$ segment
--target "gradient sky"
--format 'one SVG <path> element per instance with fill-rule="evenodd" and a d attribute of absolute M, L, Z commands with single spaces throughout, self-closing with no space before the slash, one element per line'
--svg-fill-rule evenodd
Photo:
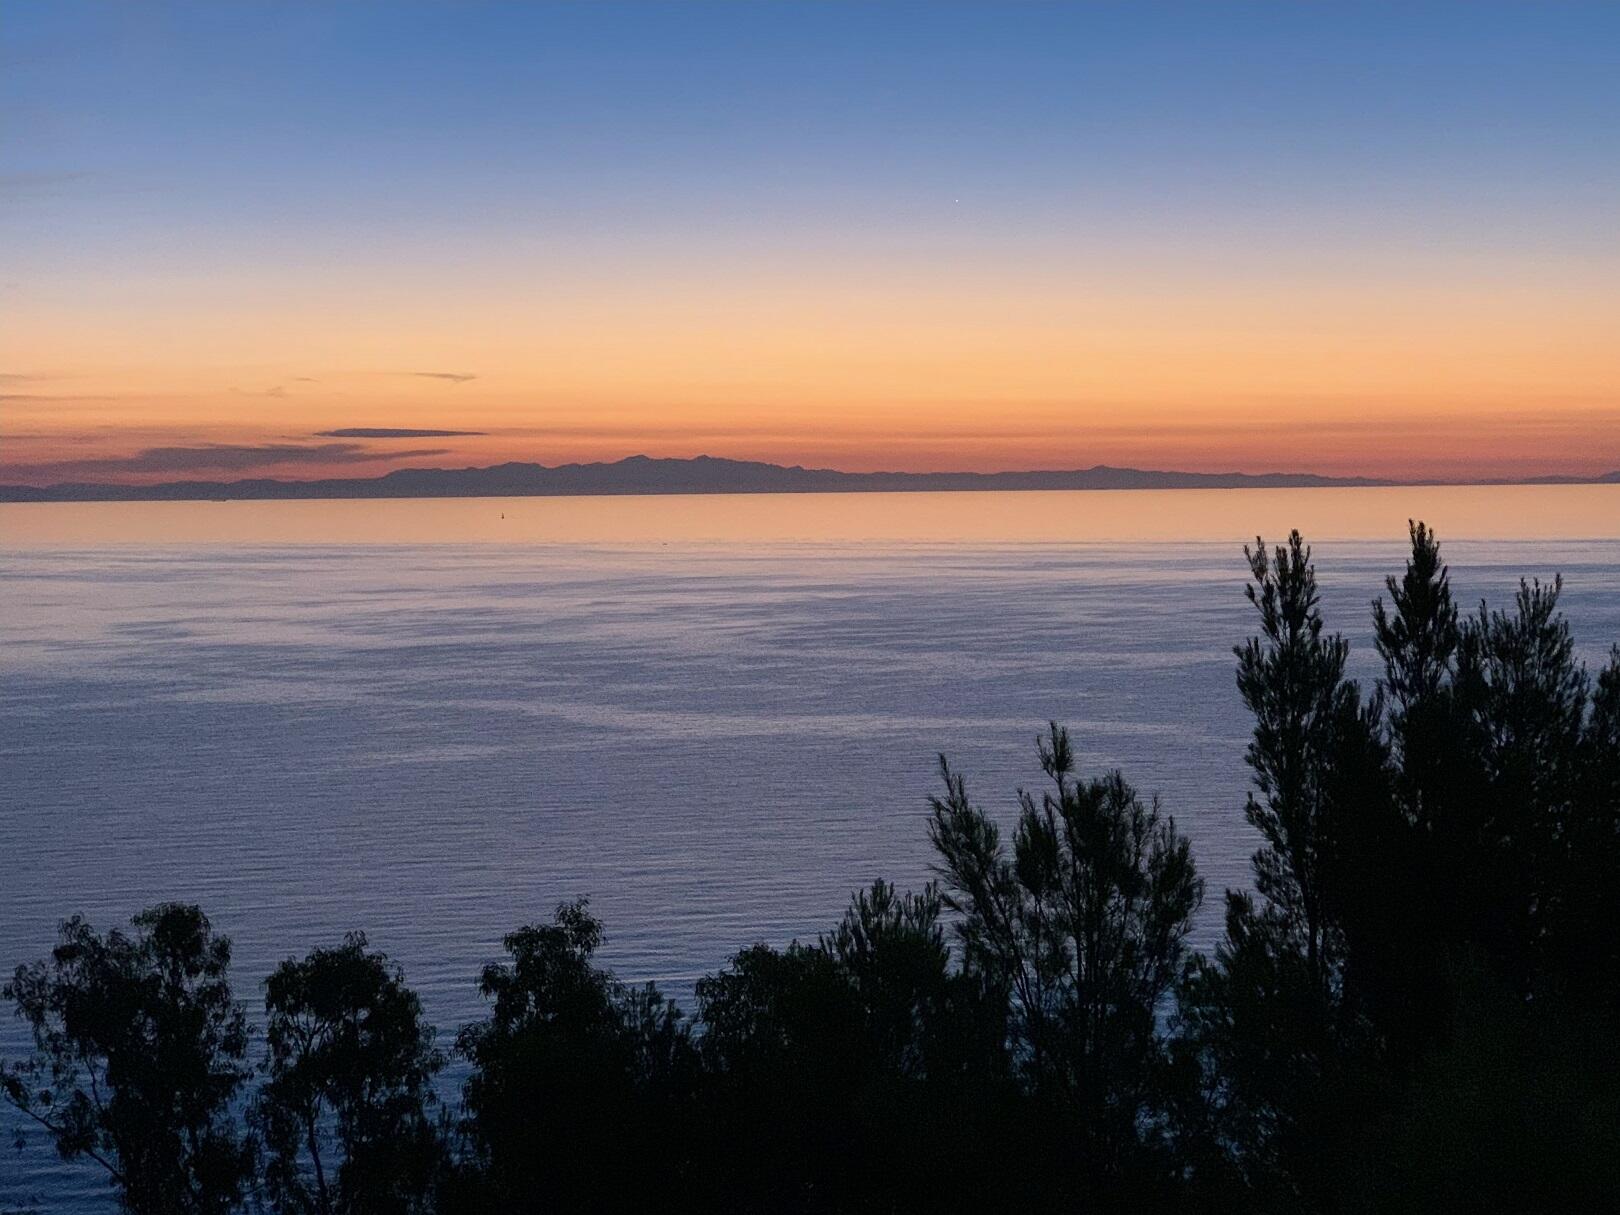
<path fill-rule="evenodd" d="M 1137 467 L 1455 477 L 1598 473 L 1620 467 L 1620 4 L 815 5 L 141 4 L 6 0 L 0 23 L 0 481 L 163 480 L 190 477 L 376 475 L 392 467 L 712 454 L 865 470 Z M 324 431 L 479 431 L 387 437 Z"/>

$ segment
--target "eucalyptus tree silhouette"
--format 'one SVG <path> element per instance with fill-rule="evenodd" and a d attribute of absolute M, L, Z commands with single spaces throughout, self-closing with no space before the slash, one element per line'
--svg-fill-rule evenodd
<path fill-rule="evenodd" d="M 3 991 L 32 1030 L 36 1054 L 4 1071 L 5 1098 L 49 1138 L 64 1159 L 88 1158 L 103 1168 L 126 1210 L 143 1215 L 205 1215 L 232 1210 L 242 1201 L 253 1175 L 254 1149 L 233 1118 L 233 1106 L 251 1071 L 245 1060 L 249 1035 L 245 1015 L 232 996 L 228 979 L 230 944 L 195 906 L 163 903 L 132 918 L 133 936 L 114 930 L 101 936 L 78 916 L 66 921 L 50 959 L 19 967 Z"/>
<path fill-rule="evenodd" d="M 490 1017 L 462 1029 L 456 1047 L 473 1069 L 465 1084 L 463 1129 L 473 1156 L 455 1202 L 473 1210 L 503 1209 L 618 1210 L 651 1201 L 679 1170 L 687 1126 L 675 1116 L 692 1083 L 696 1060 L 686 1023 L 653 987 L 629 988 L 593 962 L 603 931 L 582 900 L 559 906 L 552 923 L 526 926 L 504 938 L 509 961 L 489 964 L 483 972 L 479 988 L 491 1005 Z"/>
<path fill-rule="evenodd" d="M 427 1209 L 446 1166 L 446 1147 L 430 1111 L 435 1101 L 430 1082 L 444 1060 L 433 1044 L 434 1031 L 423 1020 L 420 1002 L 382 953 L 368 952 L 365 934 L 353 933 L 339 947 L 313 950 L 304 960 L 285 960 L 265 983 L 267 1060 L 253 1115 L 265 1143 L 264 1185 L 273 1208 L 291 1215 L 402 1215 Z"/>

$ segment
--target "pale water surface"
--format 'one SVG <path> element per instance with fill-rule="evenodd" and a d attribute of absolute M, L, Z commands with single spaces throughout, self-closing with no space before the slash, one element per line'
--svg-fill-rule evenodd
<path fill-rule="evenodd" d="M 850 891 L 880 875 L 910 886 L 930 875 L 924 825 L 937 751 L 951 753 L 983 803 L 1010 813 L 1016 786 L 1039 781 L 1032 738 L 1049 717 L 1072 726 L 1089 769 L 1119 765 L 1190 833 L 1210 890 L 1197 942 L 1213 943 L 1222 887 L 1244 883 L 1252 839 L 1241 817 L 1247 725 L 1233 685 L 1231 646 L 1250 630 L 1240 540 L 1300 524 L 1315 541 L 1330 623 L 1351 637 L 1358 674 L 1372 675 L 1368 603 L 1401 559 L 1408 515 L 1439 527 L 1462 599 L 1505 602 L 1520 575 L 1566 574 L 1565 606 L 1591 665 L 1620 637 L 1620 487 L 1537 488 L 117 504 L 0 507 L 6 561 L 0 591 L 0 964 L 43 955 L 62 916 L 82 911 L 104 927 L 159 899 L 198 900 L 236 943 L 236 982 L 246 999 L 277 960 L 360 927 L 402 964 L 444 1034 L 480 1012 L 473 979 L 508 930 L 586 893 L 610 930 L 605 956 L 627 979 L 655 979 L 688 1003 L 693 980 L 748 942 L 812 935 L 836 919 Z M 59 1165 L 37 1146 L 0 1156 L 0 1207 L 37 1196 L 48 1210 L 101 1208 L 98 1176 Z M 21 1044 L 10 1018 L 0 1025 L 0 1050 Z"/>

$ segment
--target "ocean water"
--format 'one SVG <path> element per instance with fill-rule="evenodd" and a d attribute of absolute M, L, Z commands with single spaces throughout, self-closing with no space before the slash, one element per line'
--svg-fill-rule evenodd
<path fill-rule="evenodd" d="M 584 894 L 608 927 L 603 959 L 629 980 L 653 979 L 687 1005 L 694 980 L 749 943 L 812 936 L 835 922 L 851 891 L 880 876 L 913 887 L 931 875 L 925 824 L 940 751 L 949 754 L 981 804 L 1010 816 L 1018 786 L 1039 786 L 1033 738 L 1050 718 L 1070 726 L 1087 770 L 1120 767 L 1190 834 L 1209 892 L 1195 943 L 1214 944 L 1222 888 L 1245 884 L 1253 839 L 1242 818 L 1248 724 L 1234 689 L 1232 646 L 1251 631 L 1240 536 L 1310 521 L 1329 624 L 1351 638 L 1356 673 L 1373 677 L 1369 603 L 1403 558 L 1405 517 L 1420 512 L 1439 526 L 1461 600 L 1505 603 L 1522 575 L 1565 574 L 1564 606 L 1591 666 L 1620 638 L 1620 486 L 1475 495 L 1395 490 L 1224 494 L 857 495 L 781 499 L 572 501 L 162 504 L 0 508 L 0 966 L 45 955 L 61 918 L 79 911 L 104 928 L 161 899 L 198 901 L 235 943 L 235 984 L 251 1007 L 275 962 L 360 928 L 401 964 L 445 1038 L 481 1011 L 474 980 L 506 932 Z M 46 1210 L 105 1210 L 105 1188 L 92 1167 L 60 1165 L 36 1139 L 21 1153 L 0 1149 L 0 1211 L 35 1199 Z M 0 1021 L 0 1054 L 24 1045 L 20 1025 Z"/>

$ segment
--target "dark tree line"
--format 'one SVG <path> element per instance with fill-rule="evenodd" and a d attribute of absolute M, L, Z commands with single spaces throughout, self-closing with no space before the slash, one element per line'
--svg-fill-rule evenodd
<path fill-rule="evenodd" d="M 479 981 L 490 1011 L 453 1041 L 469 1072 L 455 1108 L 437 1103 L 433 1078 L 447 1061 L 404 978 L 359 935 L 281 965 L 264 985 L 263 1045 L 255 1054 L 245 1012 L 228 987 L 230 947 L 195 906 L 163 905 L 102 936 L 75 917 L 48 959 L 19 968 L 4 992 L 33 1031 L 36 1054 L 4 1068 L 4 1096 L 63 1156 L 100 1166 L 130 1212 L 373 1213 L 661 1209 L 827 1212 L 1036 1208 L 1281 1212 L 1609 1209 L 1620 1186 L 1620 648 L 1595 679 L 1580 665 L 1557 603 L 1562 583 L 1523 583 L 1510 610 L 1459 609 L 1433 534 L 1416 524 L 1407 568 L 1372 609 L 1382 674 L 1370 689 L 1346 678 L 1348 644 L 1324 627 L 1309 548 L 1299 539 L 1249 552 L 1258 634 L 1236 649 L 1238 690 L 1254 719 L 1246 816 L 1259 835 L 1251 890 L 1225 893 L 1226 934 L 1212 957 L 1190 954 L 1185 937 L 1205 892 L 1186 837 L 1118 773 L 1081 775 L 1068 734 L 1055 724 L 1037 743 L 1046 789 L 1023 794 L 1007 828 L 979 808 L 947 761 L 929 825 L 938 881 L 909 895 L 878 881 L 816 942 L 747 948 L 698 984 L 693 1015 L 595 964 L 603 929 L 582 901 L 510 935 Z"/>

